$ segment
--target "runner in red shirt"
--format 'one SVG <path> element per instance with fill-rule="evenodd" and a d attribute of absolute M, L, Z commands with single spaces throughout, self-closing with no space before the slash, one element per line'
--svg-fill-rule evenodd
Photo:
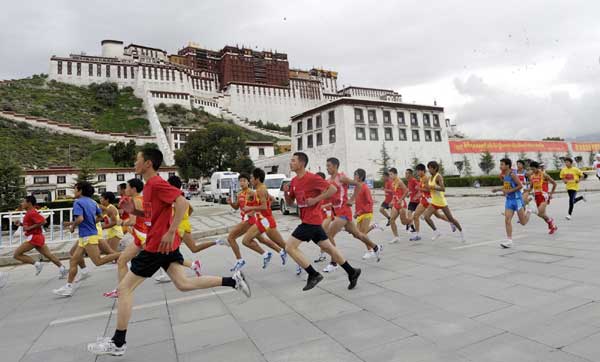
<path fill-rule="evenodd" d="M 55 264 L 59 269 L 59 279 L 63 279 L 67 276 L 68 271 L 62 264 L 58 258 L 53 254 L 45 244 L 45 240 L 42 228 L 46 223 L 46 218 L 39 213 L 36 209 L 37 202 L 35 196 L 26 196 L 21 203 L 21 209 L 26 211 L 22 223 L 17 222 L 17 226 L 22 225 L 25 239 L 21 245 L 15 251 L 13 257 L 18 260 L 26 264 L 30 264 L 34 266 L 36 270 L 36 275 L 39 275 L 43 268 L 42 261 L 35 261 L 29 256 L 24 254 L 35 248 L 39 253 L 47 258 Z"/>
<path fill-rule="evenodd" d="M 157 172 L 163 161 L 163 154 L 157 149 L 147 148 L 137 154 L 135 166 L 135 173 L 141 175 L 146 182 L 143 195 L 143 210 L 138 210 L 131 201 L 123 204 L 123 209 L 132 215 L 141 216 L 145 218 L 148 228 L 146 242 L 142 251 L 132 259 L 131 269 L 119 284 L 119 298 L 116 331 L 112 338 L 100 339 L 94 343 L 88 344 L 88 352 L 98 355 L 109 355 L 120 356 L 124 355 L 126 348 L 126 333 L 132 310 L 133 292 L 145 279 L 150 277 L 161 268 L 165 269 L 175 286 L 182 291 L 189 291 L 224 286 L 232 287 L 241 291 L 249 298 L 250 290 L 241 271 L 236 271 L 232 277 L 220 277 L 203 275 L 199 277 L 187 277 L 183 263 L 183 257 L 179 251 L 180 240 L 177 234 L 177 230 L 183 218 L 188 205 L 180 190 L 172 186 L 159 176 Z"/>
<path fill-rule="evenodd" d="M 389 174 L 387 171 L 383 172 L 384 194 L 384 200 L 381 204 L 379 211 L 387 220 L 386 226 L 390 226 L 390 216 L 387 211 L 387 210 L 391 209 L 391 204 L 393 197 L 394 192 L 393 189 L 393 184 Z"/>
<path fill-rule="evenodd" d="M 287 254 L 285 250 L 285 242 L 278 230 L 276 222 L 272 214 L 271 205 L 271 199 L 268 193 L 268 189 L 264 183 L 265 177 L 265 172 L 259 168 L 255 168 L 252 173 L 251 182 L 255 188 L 255 193 L 257 202 L 253 205 L 246 205 L 243 209 L 244 212 L 255 212 L 256 216 L 255 223 L 248 230 L 244 236 L 243 241 L 244 245 L 262 254 L 263 260 L 263 270 L 267 267 L 272 257 L 272 253 L 269 251 L 265 252 L 254 239 L 265 234 L 270 240 L 268 245 L 279 254 L 283 265 L 285 265 L 287 258 Z"/>
<path fill-rule="evenodd" d="M 408 225 L 412 223 L 412 220 L 406 215 L 406 204 L 405 199 L 408 194 L 408 189 L 402 180 L 398 176 L 398 172 L 396 168 L 391 168 L 389 171 L 393 185 L 394 193 L 392 201 L 393 206 L 391 216 L 390 224 L 394 238 L 388 243 L 393 244 L 400 241 L 396 223 L 396 219 L 399 217 L 402 225 Z"/>
<path fill-rule="evenodd" d="M 412 217 L 420 201 L 421 195 L 419 188 L 419 182 L 414 176 L 414 172 L 411 168 L 405 170 L 405 177 L 407 181 L 407 184 L 409 196 L 409 202 L 407 210 L 408 210 L 407 216 L 412 219 Z M 406 226 L 406 230 L 413 232 L 417 231 L 416 230 L 413 222 Z"/>
<path fill-rule="evenodd" d="M 354 181 L 356 182 L 355 191 L 352 198 L 348 203 L 351 204 L 355 204 L 355 216 L 358 229 L 360 232 L 366 235 L 375 228 L 381 228 L 375 223 L 371 225 L 371 221 L 373 218 L 373 200 L 370 189 L 365 182 L 366 176 L 366 170 L 358 168 L 354 173 Z M 379 257 L 378 253 L 371 249 L 367 249 L 367 251 L 363 256 L 363 260 Z M 378 247 L 379 251 L 383 250 L 380 244 Z"/>
<path fill-rule="evenodd" d="M 332 198 L 333 210 L 335 218 L 331 223 L 326 231 L 330 240 L 334 240 L 336 236 L 343 228 L 354 237 L 364 243 L 368 250 L 374 250 L 378 262 L 380 260 L 381 247 L 371 241 L 367 235 L 359 231 L 354 223 L 351 206 L 348 202 L 348 185 L 352 184 L 356 185 L 355 181 L 349 178 L 343 173 L 338 171 L 340 162 L 337 158 L 332 157 L 327 160 L 327 171 L 330 176 L 329 182 L 336 187 L 337 191 Z M 337 269 L 337 265 L 333 259 L 324 269 L 323 272 L 332 272 Z"/>
<path fill-rule="evenodd" d="M 330 224 L 335 217 L 333 211 L 332 197 L 328 199 L 323 201 L 321 206 L 323 214 L 323 221 L 322 226 L 324 230 L 328 230 Z M 320 254 L 318 258 L 313 261 L 317 263 L 327 260 L 326 253 L 321 250 Z M 327 176 L 322 172 L 318 172 L 315 174 L 325 180 Z M 301 272 L 302 268 L 298 267 L 297 272 L 298 276 Z M 335 247 L 336 245 L 334 240 L 330 240 Z"/>
<path fill-rule="evenodd" d="M 534 198 L 537 206 L 537 210 L 536 214 L 546 222 L 549 230 L 549 234 L 554 234 L 558 228 L 554 223 L 554 219 L 549 217 L 546 212 L 546 209 L 549 202 L 556 189 L 557 185 L 553 179 L 540 168 L 540 164 L 533 160 L 530 164 L 531 171 L 530 180 L 531 187 L 534 193 Z M 552 184 L 552 191 L 548 193 L 548 183 Z M 546 186 L 546 190 L 544 190 L 544 183 Z"/>
<path fill-rule="evenodd" d="M 315 287 L 324 277 L 315 270 L 299 248 L 301 242 L 313 241 L 323 250 L 330 255 L 334 261 L 341 265 L 343 269 L 347 272 L 350 283 L 347 289 L 353 289 L 356 285 L 362 270 L 352 267 L 337 248 L 331 244 L 325 231 L 321 226 L 323 217 L 321 207 L 321 202 L 336 193 L 336 187 L 305 169 L 308 163 L 308 156 L 301 152 L 295 152 L 290 163 L 290 170 L 296 173 L 290 184 L 284 186 L 284 195 L 289 205 L 296 200 L 300 212 L 301 224 L 294 231 L 286 244 L 286 249 L 288 253 L 294 260 L 299 265 L 308 273 L 307 283 L 303 290 L 309 290 Z"/>

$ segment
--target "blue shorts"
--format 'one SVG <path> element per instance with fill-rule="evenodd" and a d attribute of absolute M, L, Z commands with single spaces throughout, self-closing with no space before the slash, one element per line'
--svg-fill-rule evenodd
<path fill-rule="evenodd" d="M 517 212 L 519 210 L 524 207 L 524 203 L 521 197 L 517 198 L 511 199 L 506 199 L 505 204 L 505 209 L 510 210 L 514 210 L 512 211 Z"/>

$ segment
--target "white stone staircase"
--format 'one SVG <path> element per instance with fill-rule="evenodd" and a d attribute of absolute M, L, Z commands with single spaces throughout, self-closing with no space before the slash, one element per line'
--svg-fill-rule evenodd
<path fill-rule="evenodd" d="M 145 90 L 144 95 L 143 103 L 146 110 L 148 119 L 152 134 L 156 137 L 156 141 L 160 150 L 163 154 L 164 162 L 167 166 L 171 166 L 175 164 L 174 153 L 170 146 L 167 138 L 163 128 L 156 112 L 154 102 L 151 95 L 149 91 Z"/>
<path fill-rule="evenodd" d="M 233 123 L 239 126 L 252 131 L 268 136 L 274 137 L 280 140 L 284 140 L 288 141 L 292 138 L 284 132 L 275 131 L 263 129 L 250 124 L 247 119 L 241 117 L 235 113 L 220 105 L 219 108 L 224 119 L 227 119 L 233 121 Z"/>

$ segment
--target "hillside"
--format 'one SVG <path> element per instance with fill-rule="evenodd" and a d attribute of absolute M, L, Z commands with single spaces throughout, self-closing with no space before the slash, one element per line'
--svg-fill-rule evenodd
<path fill-rule="evenodd" d="M 34 75 L 33 77 L 14 81 L 0 85 L 0 109 L 7 111 L 13 111 L 28 115 L 42 117 L 91 129 L 102 131 L 123 132 L 134 134 L 150 135 L 150 130 L 142 100 L 134 96 L 132 88 L 117 89 L 116 84 L 107 83 L 85 87 L 81 87 L 47 80 L 47 75 Z"/>
<path fill-rule="evenodd" d="M 201 127 L 209 123 L 216 122 L 221 123 L 226 122 L 242 129 L 248 140 L 259 141 L 277 141 L 275 137 L 268 136 L 257 132 L 251 131 L 236 125 L 231 121 L 220 118 L 199 109 L 188 110 L 179 105 L 168 106 L 163 103 L 159 103 L 155 108 L 163 127 L 174 126 Z"/>
<path fill-rule="evenodd" d="M 0 152 L 3 157 L 9 157 L 18 162 L 23 168 L 39 168 L 60 165 L 69 165 L 69 146 L 71 163 L 73 165 L 82 160 L 88 158 L 93 167 L 115 167 L 111 157 L 108 152 L 108 143 L 94 142 L 88 139 L 74 136 L 51 133 L 45 130 L 31 127 L 25 123 L 16 123 L 0 117 Z"/>

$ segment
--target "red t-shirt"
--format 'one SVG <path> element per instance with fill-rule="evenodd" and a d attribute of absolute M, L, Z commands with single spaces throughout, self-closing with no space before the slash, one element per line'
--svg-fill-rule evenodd
<path fill-rule="evenodd" d="M 173 220 L 173 204 L 178 197 L 182 195 L 181 191 L 171 185 L 159 176 L 155 176 L 147 180 L 144 186 L 143 195 L 145 219 L 148 226 L 148 231 L 145 246 L 145 250 L 149 252 L 157 252 L 162 238 L 166 233 L 170 227 Z M 171 251 L 176 251 L 181 242 L 179 235 L 175 233 L 174 240 Z"/>
<path fill-rule="evenodd" d="M 129 219 L 129 215 L 127 212 L 123 211 L 122 210 L 122 204 L 126 201 L 130 200 L 131 198 L 131 197 L 123 195 L 120 199 L 119 201 L 118 208 L 120 213 L 120 217 L 122 220 L 126 220 Z"/>
<path fill-rule="evenodd" d="M 40 214 L 36 209 L 32 209 L 27 211 L 23 219 L 23 224 L 24 228 L 29 227 L 35 224 L 43 223 L 46 221 L 45 217 Z M 37 227 L 28 231 L 24 231 L 25 236 L 33 235 L 42 234 L 42 227 Z"/>
<path fill-rule="evenodd" d="M 336 187 L 337 190 L 335 194 L 330 198 L 332 205 L 334 209 L 339 209 L 347 205 L 348 197 L 348 185 L 342 182 L 340 178 L 345 177 L 345 174 L 340 172 L 333 178 L 329 180 L 330 184 Z"/>
<path fill-rule="evenodd" d="M 357 192 L 355 210 L 356 208 L 356 214 L 359 215 L 365 214 L 373 212 L 373 201 L 371 193 L 369 188 L 367 184 L 363 183 L 361 187 Z"/>
<path fill-rule="evenodd" d="M 393 181 L 390 179 L 389 179 L 385 182 L 384 187 L 384 191 L 385 195 L 384 202 L 389 204 L 392 201 L 394 193 Z"/>
<path fill-rule="evenodd" d="M 408 187 L 410 198 L 410 202 L 419 202 L 420 199 L 419 190 L 418 188 L 420 183 L 419 182 L 416 178 L 412 177 L 408 182 Z"/>
<path fill-rule="evenodd" d="M 323 220 L 323 215 L 321 209 L 321 203 L 318 203 L 312 206 L 307 206 L 306 201 L 309 198 L 314 198 L 322 194 L 331 184 L 317 175 L 307 171 L 302 177 L 295 176 L 290 183 L 290 189 L 289 194 L 291 197 L 296 199 L 300 212 L 301 223 L 313 225 L 321 225 Z"/>

